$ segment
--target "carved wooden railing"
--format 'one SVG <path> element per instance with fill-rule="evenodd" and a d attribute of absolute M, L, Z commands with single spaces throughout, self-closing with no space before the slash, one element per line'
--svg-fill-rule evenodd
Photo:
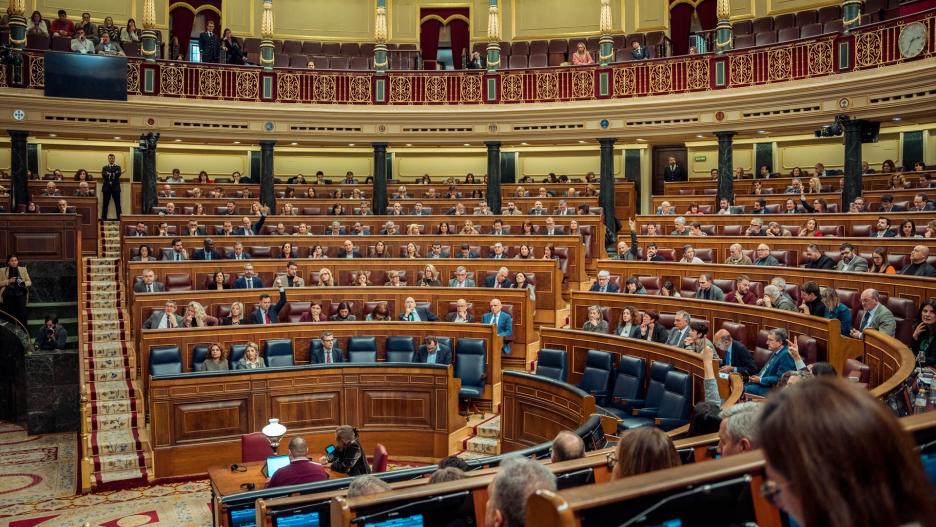
<path fill-rule="evenodd" d="M 715 90 L 792 81 L 881 67 L 933 57 L 936 53 L 936 8 L 931 10 L 858 28 L 849 35 L 834 33 L 777 44 L 731 51 L 723 55 L 703 54 L 614 64 L 605 69 L 595 65 L 536 69 L 504 70 L 492 76 L 484 72 L 399 70 L 381 76 L 369 71 L 300 70 L 281 67 L 267 72 L 255 67 L 218 65 L 165 61 L 150 63 L 134 58 L 128 60 L 128 95 L 219 100 L 319 104 L 386 105 L 503 104 L 628 98 Z M 902 57 L 898 47 L 898 39 L 903 26 L 917 21 L 924 26 L 928 37 L 922 51 L 913 57 Z M 35 89 L 44 87 L 44 62 L 43 51 L 25 51 L 23 88 Z M 10 86 L 6 75 L 0 75 L 0 87 Z"/>

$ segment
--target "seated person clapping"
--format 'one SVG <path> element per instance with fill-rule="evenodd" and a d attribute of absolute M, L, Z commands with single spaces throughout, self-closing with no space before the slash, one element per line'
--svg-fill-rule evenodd
<path fill-rule="evenodd" d="M 259 349 L 257 344 L 253 342 L 247 342 L 244 355 L 235 365 L 235 369 L 239 370 L 242 369 L 258 369 L 265 368 L 265 364 L 263 359 L 259 357 Z"/>
<path fill-rule="evenodd" d="M 385 302 L 379 302 L 375 307 L 372 313 L 368 314 L 365 319 L 367 321 L 391 321 L 392 317 L 389 310 L 388 304 Z"/>
<path fill-rule="evenodd" d="M 338 313 L 332 316 L 331 319 L 333 321 L 356 321 L 356 316 L 350 313 L 350 307 L 349 302 L 343 301 L 339 303 L 338 309 Z"/>
<path fill-rule="evenodd" d="M 220 343 L 214 343 L 209 346 L 207 357 L 202 366 L 202 371 L 226 371 L 230 369 L 227 357 L 227 353 Z"/>
<path fill-rule="evenodd" d="M 597 305 L 593 305 L 588 308 L 587 313 L 587 319 L 582 328 L 583 331 L 602 333 L 608 333 L 608 323 L 602 317 L 601 307 Z"/>

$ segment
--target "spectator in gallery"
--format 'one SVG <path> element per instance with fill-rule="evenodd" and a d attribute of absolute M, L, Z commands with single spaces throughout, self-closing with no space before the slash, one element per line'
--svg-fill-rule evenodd
<path fill-rule="evenodd" d="M 60 9 L 58 12 L 58 18 L 52 21 L 49 30 L 52 37 L 57 37 L 72 38 L 75 34 L 75 27 L 74 23 L 68 20 L 66 11 Z"/>
<path fill-rule="evenodd" d="M 101 41 L 95 47 L 95 53 L 99 55 L 120 56 L 125 56 L 125 54 L 120 46 L 116 41 L 112 41 L 108 33 L 106 32 L 101 34 Z"/>
<path fill-rule="evenodd" d="M 103 40 L 103 35 L 107 34 L 111 42 L 118 42 L 120 35 L 120 30 L 114 23 L 113 18 L 109 16 L 105 18 L 103 25 L 98 27 L 98 34 Z"/>
<path fill-rule="evenodd" d="M 136 21 L 131 17 L 127 22 L 127 26 L 120 29 L 120 42 L 140 42 L 142 37 L 142 31 L 136 27 Z"/>
<path fill-rule="evenodd" d="M 221 43 L 222 51 L 226 54 L 225 59 L 225 64 L 242 65 L 244 62 L 244 54 L 239 41 L 236 37 L 233 37 L 230 29 L 224 29 L 223 36 Z M 311 64 L 308 69 L 314 69 L 314 64 L 310 59 L 309 64 Z"/>
<path fill-rule="evenodd" d="M 576 51 L 572 54 L 573 64 L 575 65 L 586 64 L 590 64 L 595 63 L 590 53 L 585 49 L 585 45 L 582 43 L 578 43 Z"/>
<path fill-rule="evenodd" d="M 87 37 L 86 32 L 84 28 L 79 28 L 77 31 L 77 37 L 71 40 L 70 45 L 72 51 L 81 54 L 95 54 L 95 44 L 91 39 Z"/>
<path fill-rule="evenodd" d="M 26 35 L 40 35 L 50 37 L 48 28 L 39 11 L 34 11 L 27 22 L 27 26 Z"/>

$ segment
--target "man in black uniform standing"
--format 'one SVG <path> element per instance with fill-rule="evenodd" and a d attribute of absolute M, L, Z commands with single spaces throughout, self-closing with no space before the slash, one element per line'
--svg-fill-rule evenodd
<path fill-rule="evenodd" d="M 206 25 L 206 31 L 199 35 L 199 45 L 201 53 L 201 62 L 206 63 L 219 63 L 220 38 L 213 32 L 214 28 L 214 21 L 208 21 Z"/>
<path fill-rule="evenodd" d="M 102 176 L 103 182 L 102 186 L 103 198 L 103 205 L 101 221 L 106 221 L 108 215 L 109 201 L 113 198 L 116 208 L 117 218 L 119 220 L 121 213 L 120 182 L 120 178 L 122 171 L 120 166 L 115 164 L 115 155 L 111 154 L 108 157 L 108 164 L 102 168 Z"/>

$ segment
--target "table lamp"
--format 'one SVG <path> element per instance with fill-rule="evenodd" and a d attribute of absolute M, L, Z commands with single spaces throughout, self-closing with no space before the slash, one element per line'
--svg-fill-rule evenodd
<path fill-rule="evenodd" d="M 261 432 L 266 436 L 269 441 L 274 454 L 274 455 L 278 455 L 279 442 L 287 431 L 287 428 L 283 425 L 279 423 L 279 419 L 270 419 L 269 424 L 264 427 Z"/>

